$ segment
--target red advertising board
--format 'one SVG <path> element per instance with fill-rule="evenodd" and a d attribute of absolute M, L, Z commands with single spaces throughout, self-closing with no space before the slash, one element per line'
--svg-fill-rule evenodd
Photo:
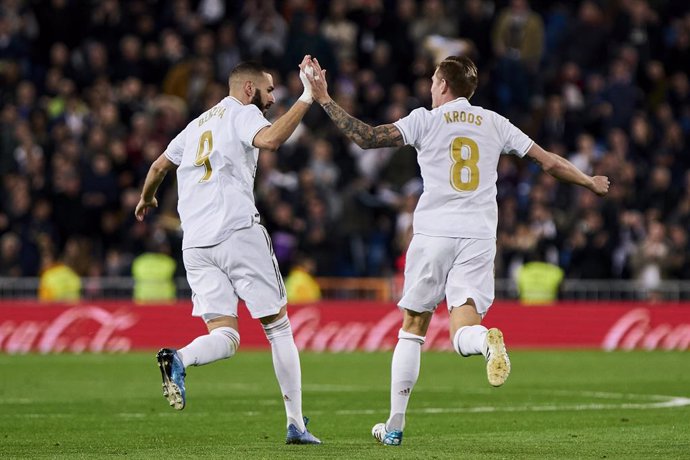
<path fill-rule="evenodd" d="M 0 301 L 0 352 L 10 353 L 93 352 L 122 352 L 132 350 L 153 350 L 164 346 L 180 347 L 207 331 L 201 319 L 191 317 L 191 303 L 185 302 L 163 305 L 139 305 L 126 301 L 94 301 L 71 305 L 47 305 L 36 302 Z M 484 322 L 485 326 L 502 328 L 509 348 L 557 348 L 644 349 L 686 350 L 690 345 L 690 304 L 660 304 L 609 302 L 565 302 L 546 307 L 526 307 L 514 302 L 497 302 L 491 309 Z M 319 351 L 385 350 L 394 347 L 402 315 L 392 303 L 362 301 L 328 301 L 306 305 L 289 307 L 290 317 L 296 342 L 300 349 Z M 440 307 L 434 316 L 427 335 L 425 349 L 449 350 L 446 308 Z M 266 348 L 268 344 L 260 324 L 242 310 L 240 314 L 241 348 Z"/>

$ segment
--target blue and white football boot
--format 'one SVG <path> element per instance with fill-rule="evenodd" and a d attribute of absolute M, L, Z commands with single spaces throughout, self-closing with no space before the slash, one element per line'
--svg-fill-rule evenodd
<path fill-rule="evenodd" d="M 309 421 L 308 417 L 303 417 L 304 422 L 305 426 L 305 430 L 301 433 L 295 424 L 289 424 L 287 431 L 286 444 L 321 444 L 320 440 L 310 433 L 306 427 Z"/>
<path fill-rule="evenodd" d="M 373 427 L 371 432 L 375 439 L 381 443 L 385 445 L 392 446 L 397 446 L 401 445 L 403 436 L 403 432 L 399 430 L 387 431 L 385 423 L 378 423 Z"/>
<path fill-rule="evenodd" d="M 173 349 L 163 348 L 156 355 L 157 361 L 161 372 L 162 380 L 163 395 L 169 402 L 170 406 L 177 410 L 183 410 L 186 404 L 185 391 L 185 378 L 186 374 L 184 366 L 176 350 Z"/>

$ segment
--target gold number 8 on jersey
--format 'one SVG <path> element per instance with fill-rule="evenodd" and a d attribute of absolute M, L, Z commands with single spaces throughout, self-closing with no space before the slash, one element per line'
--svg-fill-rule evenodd
<path fill-rule="evenodd" d="M 194 166 L 198 167 L 205 166 L 205 173 L 199 182 L 201 183 L 209 180 L 212 174 L 212 167 L 210 161 L 210 155 L 213 149 L 213 142 L 212 131 L 208 130 L 201 134 L 195 161 L 194 162 Z"/>
<path fill-rule="evenodd" d="M 479 184 L 479 171 L 478 167 L 479 155 L 479 149 L 477 143 L 473 140 L 466 137 L 456 137 L 452 142 L 450 151 L 453 162 L 451 169 L 451 183 L 454 189 L 465 192 L 468 191 L 473 191 L 477 189 Z M 463 150 L 465 147 L 469 153 L 468 158 L 463 158 Z M 466 171 L 466 177 L 463 179 L 463 171 Z"/>

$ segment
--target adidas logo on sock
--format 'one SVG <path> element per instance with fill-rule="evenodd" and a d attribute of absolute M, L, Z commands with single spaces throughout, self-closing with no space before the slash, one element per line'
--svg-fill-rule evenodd
<path fill-rule="evenodd" d="M 288 395 L 283 395 L 284 402 L 285 401 L 291 401 L 291 400 Z"/>
<path fill-rule="evenodd" d="M 410 388 L 406 388 L 398 392 L 399 395 L 404 396 L 409 396 L 411 392 L 411 390 Z"/>

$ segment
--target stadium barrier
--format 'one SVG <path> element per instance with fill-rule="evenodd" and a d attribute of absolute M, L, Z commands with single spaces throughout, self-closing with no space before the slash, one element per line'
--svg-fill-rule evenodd
<path fill-rule="evenodd" d="M 651 298 L 673 302 L 690 302 L 690 280 L 663 280 L 652 290 L 633 280 L 609 280 L 565 279 L 561 285 L 559 298 L 568 301 L 643 301 Z M 322 290 L 324 300 L 342 300 L 397 301 L 401 295 L 403 280 L 401 276 L 373 278 L 321 277 L 316 278 Z M 84 277 L 82 281 L 82 298 L 97 301 L 104 299 L 133 299 L 134 280 L 130 277 Z M 39 283 L 39 278 L 0 277 L 0 300 L 17 299 L 31 300 L 36 299 Z M 514 300 L 519 297 L 514 279 L 496 278 L 495 283 L 495 295 L 497 300 Z M 176 277 L 177 299 L 191 299 L 191 290 L 185 277 Z"/>
<path fill-rule="evenodd" d="M 190 316 L 191 302 L 177 302 L 165 305 L 142 305 L 127 301 L 103 300 L 61 305 L 45 304 L 33 301 L 0 301 L 0 351 L 13 354 L 35 352 L 43 353 L 66 352 L 126 352 L 132 350 L 153 350 L 163 346 L 180 347 L 206 331 L 202 321 Z M 535 348 L 627 350 L 640 349 L 687 350 L 690 344 L 690 303 L 601 302 L 596 304 L 581 302 L 562 302 L 554 306 L 526 307 L 514 302 L 496 302 L 484 322 L 489 327 L 495 326 L 503 329 L 509 348 Z M 395 344 L 401 316 L 394 303 L 370 301 L 324 301 L 317 303 L 290 307 L 290 318 L 298 347 L 303 350 L 337 352 L 359 350 L 374 351 L 391 349 Z M 268 344 L 258 321 L 252 320 L 243 307 L 239 313 L 242 349 L 267 348 Z M 447 328 L 447 308 L 440 307 L 434 316 L 427 334 L 426 349 L 450 350 Z"/>

